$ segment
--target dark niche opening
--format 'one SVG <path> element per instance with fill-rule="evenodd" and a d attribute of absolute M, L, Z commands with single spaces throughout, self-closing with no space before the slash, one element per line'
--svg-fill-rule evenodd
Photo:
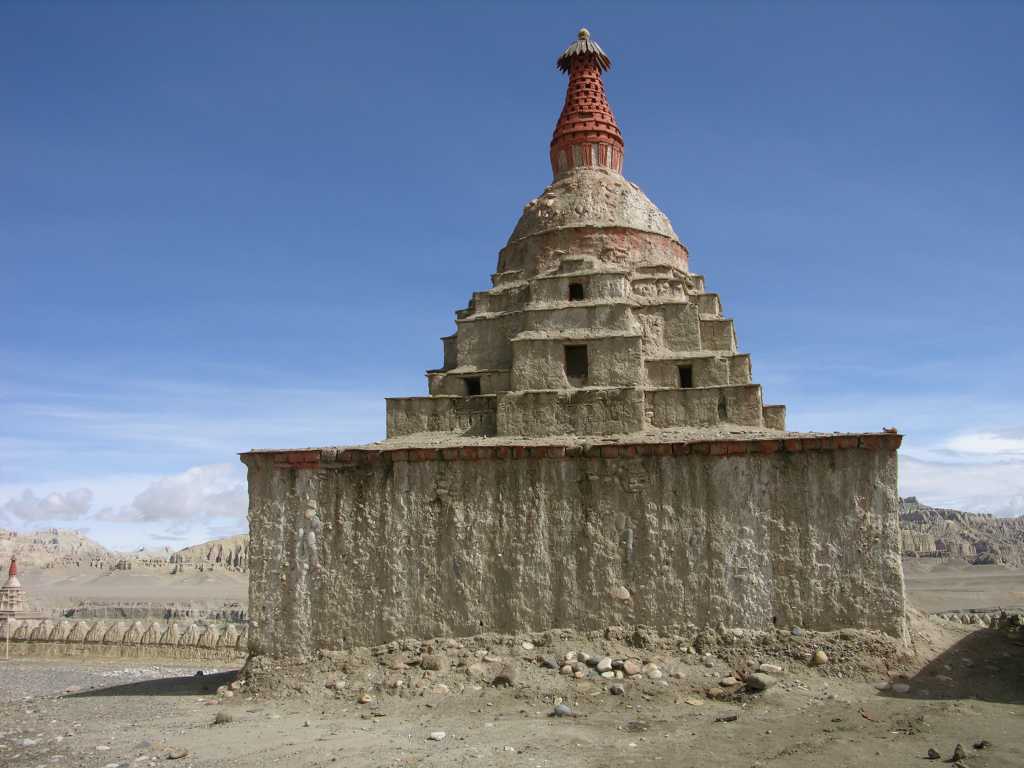
<path fill-rule="evenodd" d="M 691 365 L 680 365 L 678 368 L 678 372 L 679 388 L 693 388 L 693 369 Z"/>
<path fill-rule="evenodd" d="M 586 345 L 569 345 L 565 347 L 565 372 L 567 377 L 571 383 L 578 385 L 584 382 L 588 375 L 589 371 L 588 351 Z"/>
<path fill-rule="evenodd" d="M 569 301 L 581 301 L 585 299 L 585 288 L 583 283 L 575 282 L 573 283 L 569 283 L 568 288 L 568 297 Z"/>
<path fill-rule="evenodd" d="M 481 394 L 481 379 L 478 377 L 468 377 L 463 379 L 467 396 L 476 396 Z"/>
<path fill-rule="evenodd" d="M 727 421 L 728 417 L 727 403 L 724 394 L 720 394 L 718 402 L 718 416 L 720 421 Z"/>

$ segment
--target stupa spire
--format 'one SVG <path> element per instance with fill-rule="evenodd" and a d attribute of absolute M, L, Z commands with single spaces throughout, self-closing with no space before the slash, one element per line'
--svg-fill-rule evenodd
<path fill-rule="evenodd" d="M 12 556 L 10 563 L 9 570 L 9 577 L 17 576 L 17 572 L 16 557 Z"/>
<path fill-rule="evenodd" d="M 579 31 L 577 39 L 561 54 L 556 63 L 557 68 L 570 75 L 565 102 L 550 145 L 550 161 L 555 176 L 577 167 L 604 167 L 621 173 L 624 149 L 624 144 L 621 133 L 606 97 L 601 73 L 611 67 L 610 59 L 596 42 L 591 39 L 589 31 L 584 28 Z"/>

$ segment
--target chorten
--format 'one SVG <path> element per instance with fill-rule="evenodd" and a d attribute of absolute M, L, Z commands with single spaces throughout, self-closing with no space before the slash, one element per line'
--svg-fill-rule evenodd
<path fill-rule="evenodd" d="M 25 611 L 24 590 L 17 576 L 17 567 L 16 558 L 12 556 L 8 571 L 8 577 L 0 591 L 0 617 L 12 617 Z"/>
<path fill-rule="evenodd" d="M 601 81 L 612 62 L 585 28 L 558 59 L 557 67 L 570 76 L 565 101 L 549 147 L 553 181 L 541 195 L 528 202 L 499 258 L 490 289 L 474 293 L 467 308 L 456 312 L 456 333 L 444 339 L 444 364 L 428 372 L 429 398 L 392 398 L 388 402 L 387 438 L 479 436 L 532 438 L 546 436 L 602 436 L 700 429 L 751 433 L 784 429 L 785 406 L 763 404 L 761 387 L 752 382 L 750 356 L 739 351 L 732 320 L 723 316 L 720 296 L 706 290 L 703 276 L 689 271 L 689 255 L 664 214 L 622 173 L 625 145 Z"/>
<path fill-rule="evenodd" d="M 896 483 L 900 435 L 888 431 L 851 434 L 786 432 L 784 406 L 766 405 L 720 299 L 689 266 L 689 255 L 666 216 L 623 174 L 625 144 L 601 79 L 612 61 L 585 29 L 555 62 L 570 82 L 548 151 L 553 180 L 541 195 L 527 203 L 498 259 L 490 288 L 475 293 L 455 317 L 456 332 L 443 339 L 443 364 L 427 372 L 428 394 L 387 400 L 387 439 L 365 446 L 254 450 L 240 455 L 248 469 L 250 541 L 250 650 L 258 655 L 311 657 L 322 651 L 415 638 L 641 625 L 676 634 L 723 625 L 763 630 L 793 625 L 811 629 L 872 628 L 906 638 Z"/>

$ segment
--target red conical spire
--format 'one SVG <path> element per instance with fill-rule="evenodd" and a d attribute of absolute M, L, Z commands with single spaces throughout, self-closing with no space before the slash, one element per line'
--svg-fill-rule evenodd
<path fill-rule="evenodd" d="M 605 94 L 601 72 L 610 68 L 610 60 L 597 43 L 590 39 L 589 31 L 584 28 L 579 31 L 577 40 L 564 51 L 557 61 L 557 67 L 570 76 L 565 102 L 551 142 L 550 159 L 554 176 L 574 168 L 599 166 L 621 172 L 624 149 L 624 142 Z"/>
<path fill-rule="evenodd" d="M 12 556 L 9 569 L 9 577 L 17 576 L 17 571 L 16 558 Z"/>

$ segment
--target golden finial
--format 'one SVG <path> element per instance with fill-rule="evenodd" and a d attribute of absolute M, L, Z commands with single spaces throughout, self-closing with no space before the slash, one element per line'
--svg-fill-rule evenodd
<path fill-rule="evenodd" d="M 564 72 L 569 72 L 571 58 L 577 56 L 592 55 L 599 69 L 603 71 L 610 68 L 610 60 L 598 44 L 590 38 L 590 31 L 586 28 L 581 28 L 578 33 L 577 38 L 563 53 L 556 62 L 556 66 Z"/>

